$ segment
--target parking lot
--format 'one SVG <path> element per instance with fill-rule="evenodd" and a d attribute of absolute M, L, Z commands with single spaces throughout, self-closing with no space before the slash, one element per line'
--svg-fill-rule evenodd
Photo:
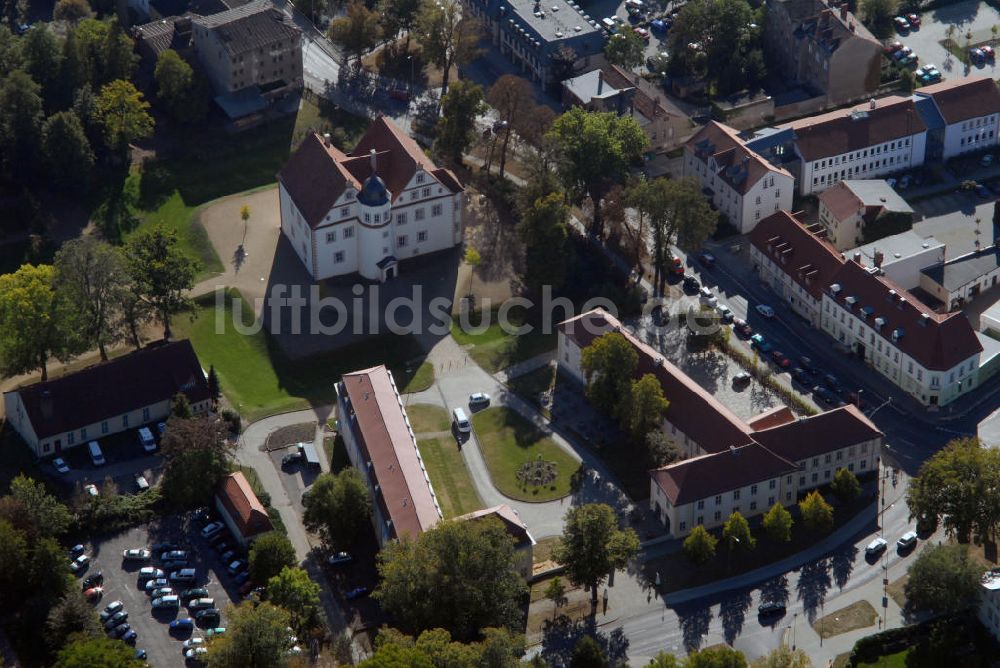
<path fill-rule="evenodd" d="M 71 470 L 65 474 L 57 474 L 49 459 L 41 468 L 52 477 L 53 481 L 72 490 L 87 484 L 94 484 L 100 492 L 109 477 L 115 483 L 118 493 L 126 494 L 138 491 L 136 476 L 143 475 L 149 485 L 155 485 L 161 476 L 163 462 L 158 450 L 151 453 L 145 451 L 138 441 L 137 430 L 130 429 L 120 433 L 101 437 L 97 440 L 107 462 L 102 466 L 95 466 L 91 461 L 86 441 L 78 442 L 75 446 L 63 449 L 59 454 Z"/>
<path fill-rule="evenodd" d="M 941 72 L 944 79 L 960 77 L 970 74 L 980 74 L 995 78 L 1000 75 L 995 62 L 984 62 L 967 69 L 965 65 L 949 53 L 941 44 L 950 25 L 956 26 L 955 40 L 961 45 L 966 44 L 966 33 L 972 32 L 970 44 L 974 46 L 991 40 L 994 36 L 991 30 L 992 26 L 1000 26 L 1000 13 L 993 7 L 978 0 L 968 0 L 936 9 L 922 14 L 920 28 L 894 37 L 913 50 L 919 59 L 918 65 L 934 64 Z"/>
<path fill-rule="evenodd" d="M 158 554 L 148 562 L 124 561 L 121 554 L 125 549 L 142 548 L 150 549 L 155 543 L 174 542 L 180 549 L 192 552 L 191 564 L 196 570 L 196 580 L 191 583 L 170 583 L 177 594 L 187 588 L 204 587 L 215 601 L 215 606 L 223 612 L 219 626 L 226 626 L 225 609 L 230 603 L 239 603 L 240 597 L 237 588 L 217 553 L 199 534 L 200 525 L 185 517 L 172 516 L 143 527 L 137 527 L 110 538 L 86 544 L 86 552 L 92 559 L 89 569 L 79 576 L 81 582 L 86 576 L 102 571 L 104 578 L 104 592 L 102 600 L 94 604 L 96 610 L 100 611 L 113 601 L 121 600 L 128 615 L 127 622 L 137 634 L 135 647 L 146 649 L 149 663 L 154 666 L 178 666 L 184 664 L 182 643 L 193 633 L 171 634 L 169 624 L 175 619 L 192 616 L 183 606 L 178 610 L 152 610 L 151 598 L 143 588 L 145 583 L 140 580 L 139 570 L 145 566 L 161 566 Z M 204 636 L 199 629 L 193 635 Z"/>

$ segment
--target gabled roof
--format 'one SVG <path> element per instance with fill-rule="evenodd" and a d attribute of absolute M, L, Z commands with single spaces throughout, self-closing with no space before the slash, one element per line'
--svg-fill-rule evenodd
<path fill-rule="evenodd" d="M 193 16 L 193 22 L 215 33 L 226 51 L 231 54 L 237 54 L 256 49 L 269 47 L 278 41 L 301 39 L 301 31 L 284 13 L 268 0 L 255 0 L 242 6 L 206 16 Z"/>
<path fill-rule="evenodd" d="M 743 140 L 734 129 L 715 121 L 711 121 L 686 142 L 685 147 L 693 152 L 697 158 L 708 166 L 710 158 L 715 160 L 717 176 L 739 193 L 744 194 L 765 176 L 771 173 L 777 173 L 792 177 L 788 171 L 772 164 L 759 154 L 748 148 Z"/>
<path fill-rule="evenodd" d="M 913 210 L 899 194 L 884 180 L 842 180 L 819 194 L 819 199 L 839 221 L 858 213 L 859 209 L 877 209 L 912 214 Z"/>
<path fill-rule="evenodd" d="M 819 225 L 808 228 L 786 211 L 780 211 L 762 220 L 748 235 L 752 245 L 782 268 L 800 286 L 816 299 L 820 299 L 823 291 L 843 263 L 842 257 L 825 238 L 825 232 Z"/>
<path fill-rule="evenodd" d="M 85 427 L 163 401 L 168 401 L 178 392 L 184 392 L 192 404 L 209 398 L 207 383 L 198 359 L 188 339 L 178 341 L 152 344 L 144 348 L 56 379 L 32 384 L 12 391 L 20 395 L 35 433 L 40 439 Z"/>
<path fill-rule="evenodd" d="M 969 76 L 962 78 L 945 80 L 939 83 L 923 87 L 916 91 L 916 95 L 930 97 L 935 103 L 945 121 L 949 124 L 955 124 L 968 119 L 1000 113 L 1000 91 L 992 78 L 979 76 Z"/>
<path fill-rule="evenodd" d="M 475 520 L 488 517 L 495 518 L 501 522 L 514 541 L 515 547 L 534 545 L 535 541 L 517 512 L 507 504 L 502 504 L 495 506 L 475 511 L 456 517 L 455 520 Z"/>
<path fill-rule="evenodd" d="M 962 313 L 938 314 L 885 276 L 877 275 L 853 260 L 847 260 L 830 282 L 839 286 L 837 293 L 827 292 L 835 302 L 857 315 L 867 313 L 866 322 L 883 338 L 929 370 L 947 371 L 983 350 L 969 320 Z M 882 327 L 876 327 L 877 318 L 882 320 Z M 897 340 L 892 342 L 894 331 Z"/>
<path fill-rule="evenodd" d="M 245 539 L 272 530 L 273 526 L 266 510 L 241 471 L 237 471 L 226 476 L 220 483 L 217 497 L 241 534 Z"/>
<path fill-rule="evenodd" d="M 757 431 L 753 435 L 755 440 L 776 455 L 790 461 L 797 462 L 829 452 L 830 434 L 836 435 L 836 449 L 881 438 L 883 434 L 855 405 L 851 404 L 845 406 Z"/>
<path fill-rule="evenodd" d="M 341 383 L 342 392 L 346 395 L 350 415 L 341 416 L 341 420 L 346 421 L 360 442 L 367 467 L 367 476 L 378 486 L 374 501 L 384 509 L 383 516 L 391 522 L 390 534 L 396 537 L 408 536 L 414 538 L 440 521 L 442 515 L 422 460 L 399 394 L 389 371 L 384 365 L 372 368 L 344 374 Z"/>
<path fill-rule="evenodd" d="M 924 132 L 927 128 L 911 97 L 889 96 L 875 101 L 846 110 L 839 110 L 790 122 L 781 126 L 794 129 L 798 151 L 807 162 L 855 151 Z"/>
<path fill-rule="evenodd" d="M 458 178 L 449 170 L 436 167 L 415 142 L 384 116 L 375 119 L 351 154 L 345 154 L 316 133 L 309 134 L 279 173 L 278 178 L 308 224 L 313 228 L 320 226 L 331 209 L 348 187 L 360 191 L 364 182 L 372 175 L 371 150 L 375 151 L 376 175 L 381 178 L 393 199 L 397 200 L 419 170 L 425 170 L 430 178 L 425 185 L 439 184 L 452 194 L 462 192 L 464 188 Z"/>

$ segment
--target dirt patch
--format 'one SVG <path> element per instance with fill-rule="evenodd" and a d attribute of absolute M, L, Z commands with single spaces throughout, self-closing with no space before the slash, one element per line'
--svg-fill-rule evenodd
<path fill-rule="evenodd" d="M 904 576 L 894 581 L 887 586 L 887 592 L 889 595 L 901 609 L 905 609 L 906 599 L 904 588 L 908 580 L 908 575 L 904 575 Z"/>
<path fill-rule="evenodd" d="M 861 600 L 816 620 L 811 626 L 822 638 L 827 639 L 840 634 L 874 625 L 878 618 L 878 614 L 874 607 L 867 600 Z"/>
<path fill-rule="evenodd" d="M 282 427 L 269 434 L 265 446 L 266 451 L 271 451 L 279 449 L 302 442 L 313 442 L 315 438 L 316 422 L 308 422 Z"/>

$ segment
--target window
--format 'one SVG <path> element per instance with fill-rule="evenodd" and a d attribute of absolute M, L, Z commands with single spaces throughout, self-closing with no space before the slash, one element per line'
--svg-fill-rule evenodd
<path fill-rule="evenodd" d="M 859 464 L 859 468 L 863 470 L 867 467 L 867 460 L 863 459 L 862 459 Z"/>
<path fill-rule="evenodd" d="M 431 194 L 431 189 L 428 187 L 422 189 L 421 193 L 422 197 L 429 197 Z"/>
<path fill-rule="evenodd" d="M 407 222 L 407 212 L 396 213 L 396 225 L 405 225 Z"/>
<path fill-rule="evenodd" d="M 109 429 L 107 421 L 102 421 L 101 426 L 101 433 L 103 434 L 107 434 Z"/>
<path fill-rule="evenodd" d="M 757 503 L 756 501 L 752 501 L 750 504 L 750 510 L 753 511 L 757 509 Z"/>
<path fill-rule="evenodd" d="M 442 210 L 443 208 L 441 204 L 436 204 L 432 206 L 432 211 L 431 215 L 434 216 L 441 216 L 442 214 Z"/>
<path fill-rule="evenodd" d="M 805 476 L 800 476 L 799 481 L 799 486 L 804 486 L 806 482 L 806 480 Z"/>
<path fill-rule="evenodd" d="M 814 483 L 818 481 L 818 473 L 813 473 L 811 477 L 811 478 Z"/>
<path fill-rule="evenodd" d="M 67 444 L 72 446 L 75 442 L 75 432 L 68 432 L 67 435 Z"/>
<path fill-rule="evenodd" d="M 406 247 L 408 242 L 406 235 L 402 235 L 397 238 L 397 247 L 402 248 Z"/>
<path fill-rule="evenodd" d="M 371 214 L 366 212 L 364 215 L 364 222 L 366 223 L 370 223 L 371 221 Z"/>
<path fill-rule="evenodd" d="M 414 216 L 415 220 L 419 221 L 424 219 L 424 209 L 420 208 L 419 208 L 414 211 Z"/>
<path fill-rule="evenodd" d="M 786 492 L 786 501 L 790 501 L 792 496 L 791 492 Z"/>
<path fill-rule="evenodd" d="M 345 256 L 343 251 L 337 251 L 334 255 L 334 263 L 337 264 L 342 263 L 344 262 L 344 258 Z"/>
<path fill-rule="evenodd" d="M 836 454 L 836 459 L 837 461 L 841 461 L 843 458 L 843 453 L 842 451 L 838 451 Z"/>
<path fill-rule="evenodd" d="M 704 519 L 703 516 L 698 516 L 697 519 L 697 523 L 698 525 L 702 525 L 704 523 Z"/>
<path fill-rule="evenodd" d="M 424 183 L 425 178 L 425 174 L 422 172 L 418 172 L 416 176 L 416 184 L 420 184 Z"/>
<path fill-rule="evenodd" d="M 854 471 L 854 464 L 852 463 L 851 462 L 848 466 L 848 470 L 852 472 Z"/>
<path fill-rule="evenodd" d="M 680 530 L 683 531 L 686 529 L 686 522 L 682 522 L 684 521 L 680 522 Z"/>
<path fill-rule="evenodd" d="M 382 236 L 384 239 L 389 237 L 389 231 L 387 230 L 383 232 Z"/>
<path fill-rule="evenodd" d="M 715 498 L 715 505 L 721 505 L 722 498 L 721 495 L 716 495 Z"/>
<path fill-rule="evenodd" d="M 87 438 L 87 429 L 85 428 L 81 428 L 80 432 L 81 440 L 86 440 Z"/>
<path fill-rule="evenodd" d="M 716 511 L 714 514 L 714 520 L 717 522 L 721 520 L 721 513 L 720 511 Z"/>
<path fill-rule="evenodd" d="M 340 216 L 343 217 L 348 217 L 350 212 L 350 207 L 342 207 L 340 210 Z"/>
<path fill-rule="evenodd" d="M 704 508 L 704 500 L 699 500 L 697 503 L 697 509 L 699 510 L 703 510 Z"/>
<path fill-rule="evenodd" d="M 354 230 L 353 226 L 343 228 L 343 239 L 353 238 L 354 234 Z"/>
<path fill-rule="evenodd" d="M 410 195 L 410 199 L 411 201 L 416 200 L 419 194 L 420 193 L 417 190 L 411 191 Z"/>
<path fill-rule="evenodd" d="M 733 493 L 733 500 L 740 500 L 741 490 L 735 490 Z"/>
<path fill-rule="evenodd" d="M 128 428 L 129 424 L 129 419 L 127 414 L 126 414 L 122 416 L 122 427 L 124 428 Z"/>
<path fill-rule="evenodd" d="M 824 478 L 825 480 L 829 480 L 831 477 L 831 472 L 830 470 L 826 470 L 824 473 Z"/>
<path fill-rule="evenodd" d="M 775 497 L 771 496 L 769 497 L 768 498 L 768 507 L 770 507 L 774 505 L 775 501 Z"/>
<path fill-rule="evenodd" d="M 757 493 L 757 485 L 752 485 L 750 491 L 751 495 L 756 495 Z"/>
<path fill-rule="evenodd" d="M 381 221 L 381 214 L 377 213 L 375 214 L 374 215 L 374 223 L 378 225 Z"/>
<path fill-rule="evenodd" d="M 786 476 L 786 484 L 789 484 L 789 486 L 792 482 L 792 477 L 793 476 L 790 475 Z"/>
<path fill-rule="evenodd" d="M 418 242 L 423 242 L 427 241 L 427 232 L 425 231 L 420 231 L 422 232 L 418 232 Z"/>
<path fill-rule="evenodd" d="M 776 488 L 776 480 L 773 479 L 769 481 L 769 489 L 773 489 L 772 490 Z"/>
<path fill-rule="evenodd" d="M 326 233 L 326 243 L 332 243 L 336 242 L 336 231 L 330 231 Z"/>
<path fill-rule="evenodd" d="M 812 461 L 812 465 L 814 468 L 819 466 L 819 459 L 818 457 L 814 457 Z"/>

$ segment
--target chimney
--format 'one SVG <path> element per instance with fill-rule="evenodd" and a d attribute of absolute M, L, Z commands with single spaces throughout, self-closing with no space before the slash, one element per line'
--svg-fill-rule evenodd
<path fill-rule="evenodd" d="M 840 6 L 840 18 L 845 21 L 847 20 L 848 11 L 848 7 L 846 3 Z"/>
<path fill-rule="evenodd" d="M 330 133 L 324 133 L 323 136 L 323 141 L 325 146 L 330 147 L 331 145 L 331 137 Z"/>
<path fill-rule="evenodd" d="M 603 89 L 603 72 L 600 70 L 598 70 L 598 81 L 597 94 L 601 96 Z"/>
<path fill-rule="evenodd" d="M 375 173 L 376 175 L 377 167 L 376 149 L 372 148 L 370 151 L 370 162 L 373 176 Z"/>
<path fill-rule="evenodd" d="M 870 109 L 872 110 L 876 109 L 877 105 L 877 103 L 876 99 L 872 98 L 871 100 L 870 98 Z"/>
<path fill-rule="evenodd" d="M 884 256 L 882 252 L 878 250 L 875 250 L 874 255 L 874 266 L 877 268 L 881 268 L 882 263 L 884 259 Z"/>
<path fill-rule="evenodd" d="M 862 259 L 862 254 L 860 251 L 856 251 L 853 258 L 856 263 L 863 266 Z"/>
<path fill-rule="evenodd" d="M 849 23 L 849 28 L 852 33 L 854 33 L 856 29 L 855 26 L 856 25 L 852 22 Z"/>

